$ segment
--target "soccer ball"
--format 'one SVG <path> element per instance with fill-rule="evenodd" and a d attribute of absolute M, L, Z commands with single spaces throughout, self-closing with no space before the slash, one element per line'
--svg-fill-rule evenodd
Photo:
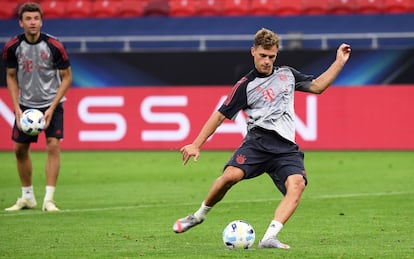
<path fill-rule="evenodd" d="M 229 223 L 224 229 L 222 236 L 224 244 L 227 248 L 232 249 L 247 249 L 251 247 L 254 243 L 255 239 L 255 232 L 253 228 L 250 224 L 245 221 L 241 220 L 236 220 Z"/>
<path fill-rule="evenodd" d="M 44 115 L 40 110 L 36 109 L 28 109 L 24 111 L 20 121 L 22 131 L 26 134 L 31 136 L 35 136 L 39 134 L 44 128 L 45 126 L 45 122 Z"/>

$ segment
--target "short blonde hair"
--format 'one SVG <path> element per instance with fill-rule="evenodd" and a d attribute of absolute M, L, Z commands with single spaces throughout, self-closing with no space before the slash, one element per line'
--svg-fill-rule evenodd
<path fill-rule="evenodd" d="M 265 49 L 269 49 L 275 46 L 278 48 L 279 48 L 279 37 L 277 34 L 270 30 L 265 28 L 261 28 L 255 35 L 254 40 L 254 47 L 261 46 Z"/>

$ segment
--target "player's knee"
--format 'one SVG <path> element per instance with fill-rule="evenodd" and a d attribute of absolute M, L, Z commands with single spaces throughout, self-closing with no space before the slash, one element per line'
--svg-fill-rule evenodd
<path fill-rule="evenodd" d="M 49 153 L 59 153 L 60 151 L 60 143 L 58 139 L 50 138 L 48 138 L 47 143 L 48 154 Z"/>
<path fill-rule="evenodd" d="M 241 169 L 234 167 L 228 166 L 220 178 L 224 182 L 228 185 L 232 186 L 238 182 L 243 179 L 244 175 L 243 171 Z"/>
<path fill-rule="evenodd" d="M 300 195 L 305 189 L 306 185 L 306 181 L 303 177 L 302 175 L 296 174 L 298 175 L 293 175 L 289 176 L 286 182 L 286 186 L 288 193 L 289 191 L 292 192 L 297 193 Z"/>
<path fill-rule="evenodd" d="M 27 158 L 29 155 L 29 146 L 25 144 L 16 144 L 14 147 L 14 151 L 15 155 L 18 160 Z"/>

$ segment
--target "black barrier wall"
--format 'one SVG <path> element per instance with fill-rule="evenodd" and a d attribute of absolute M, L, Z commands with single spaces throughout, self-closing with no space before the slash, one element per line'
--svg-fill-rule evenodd
<path fill-rule="evenodd" d="M 177 52 L 105 53 L 70 53 L 70 57 L 73 74 L 73 87 L 91 88 L 95 87 L 144 86 L 231 85 L 233 84 L 251 69 L 253 64 L 249 48 L 244 51 Z M 335 86 L 378 85 L 414 84 L 414 49 L 396 50 L 389 49 L 387 50 L 353 50 L 350 60 L 334 83 Z M 335 58 L 336 50 L 283 50 L 277 55 L 276 66 L 286 65 L 294 67 L 304 73 L 317 76 L 329 66 Z M 1 64 L 0 84 L 3 88 L 6 84 L 5 75 L 5 68 Z"/>

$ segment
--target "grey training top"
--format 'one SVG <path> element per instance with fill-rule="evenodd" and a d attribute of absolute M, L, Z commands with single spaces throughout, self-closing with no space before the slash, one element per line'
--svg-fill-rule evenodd
<path fill-rule="evenodd" d="M 256 69 L 252 70 L 234 85 L 227 98 L 219 110 L 227 119 L 234 119 L 240 110 L 245 111 L 248 116 L 247 125 L 247 130 L 257 127 L 277 132 L 280 135 L 291 142 L 295 142 L 294 104 L 294 90 L 309 92 L 310 86 L 313 76 L 304 74 L 288 66 L 274 67 L 272 74 L 267 76 L 259 73 Z"/>
<path fill-rule="evenodd" d="M 35 43 L 29 43 L 26 39 L 24 33 L 13 38 L 6 43 L 3 51 L 2 58 L 6 68 L 17 68 L 17 81 L 20 89 L 19 100 L 20 104 L 28 107 L 37 108 L 42 108 L 50 105 L 55 97 L 61 82 L 59 70 L 68 68 L 70 64 L 67 53 L 62 43 L 52 36 L 41 32 L 39 40 Z M 65 101 L 65 98 L 62 98 L 61 102 Z"/>

